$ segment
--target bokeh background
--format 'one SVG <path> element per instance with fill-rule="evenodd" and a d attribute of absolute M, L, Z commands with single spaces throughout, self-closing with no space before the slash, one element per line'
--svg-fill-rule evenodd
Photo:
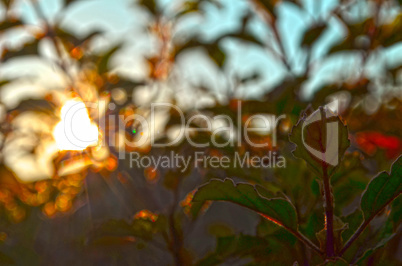
<path fill-rule="evenodd" d="M 321 262 L 289 233 L 245 209 L 225 203 L 213 203 L 193 213 L 190 197 L 196 188 L 210 179 L 230 177 L 238 181 L 248 182 L 286 193 L 295 205 L 303 233 L 318 244 L 315 233 L 323 229 L 321 184 L 302 162 L 292 157 L 288 135 L 304 110 L 313 110 L 334 100 L 339 100 L 338 112 L 348 127 L 351 144 L 338 174 L 332 178 L 337 217 L 349 223 L 349 228 L 341 233 L 346 240 L 360 224 L 359 197 L 372 177 L 381 171 L 389 171 L 391 164 L 401 153 L 402 83 L 402 24 L 401 1 L 330 0 L 326 1 L 210 0 L 191 1 L 123 0 L 2 0 L 0 6 L 0 104 L 1 108 L 0 223 L 0 264 L 104 265 L 186 265 L 201 262 L 213 264 L 242 265 L 251 262 L 263 264 L 277 262 L 284 265 L 309 261 L 314 264 Z M 245 142 L 238 146 L 196 149 L 184 140 L 172 147 L 156 148 L 147 143 L 139 147 L 130 147 L 123 139 L 135 140 L 140 132 L 149 133 L 150 129 L 138 128 L 136 123 L 128 123 L 123 130 L 110 117 L 140 115 L 149 118 L 150 104 L 156 102 L 167 102 L 180 106 L 187 118 L 196 113 L 212 116 L 224 114 L 241 123 L 235 127 L 242 127 L 247 118 L 255 114 L 286 116 L 278 125 L 278 145 L 258 150 Z M 222 169 L 194 167 L 184 172 L 179 169 L 131 168 L 129 162 L 129 152 L 160 156 L 172 151 L 189 157 L 197 150 L 212 155 L 233 155 L 237 152 L 262 156 L 272 150 L 288 159 L 285 169 Z M 89 119 L 102 129 L 100 133 L 106 140 L 102 145 L 75 151 L 61 149 L 53 130 L 61 119 L 61 108 L 73 98 L 92 103 L 104 102 L 115 107 L 95 112 L 88 109 Z M 379 218 L 346 255 L 352 263 L 362 255 L 362 247 L 371 248 L 381 239 L 389 237 L 386 247 L 374 252 L 363 263 L 401 264 L 399 199 Z M 180 120 L 172 108 L 157 114 L 158 142 L 168 141 L 175 137 Z M 272 144 L 272 132 L 251 135 L 254 142 Z M 192 135 L 199 143 L 211 137 L 209 132 Z M 385 229 L 376 225 L 382 223 L 383 216 L 392 216 Z M 120 161 L 118 155 L 123 151 L 127 153 L 126 159 Z M 237 119 L 239 105 L 242 109 L 241 120 Z M 193 126 L 202 127 L 202 122 L 195 121 Z M 220 140 L 224 143 L 228 138 L 223 134 Z"/>

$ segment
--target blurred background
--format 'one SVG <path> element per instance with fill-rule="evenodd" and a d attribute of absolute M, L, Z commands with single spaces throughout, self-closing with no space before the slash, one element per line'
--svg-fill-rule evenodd
<path fill-rule="evenodd" d="M 402 119 L 402 24 L 401 1 L 386 0 L 282 0 L 172 0 L 0 0 L 0 23 L 0 260 L 0 264 L 103 265 L 188 265 L 197 263 L 234 265 L 277 263 L 284 266 L 309 261 L 314 264 L 321 262 L 289 233 L 245 209 L 222 202 L 193 207 L 191 200 L 195 188 L 211 179 L 228 177 L 286 193 L 295 205 L 303 233 L 318 244 L 315 232 L 322 230 L 323 220 L 321 183 L 303 162 L 292 157 L 288 135 L 304 110 L 314 110 L 334 100 L 339 100 L 338 112 L 348 127 L 351 143 L 339 172 L 332 179 L 336 216 L 349 223 L 349 228 L 341 232 L 343 239 L 348 239 L 362 220 L 358 199 L 371 178 L 381 171 L 389 171 L 392 162 L 401 154 Z M 119 119 L 138 114 L 150 120 L 151 103 L 173 103 L 182 110 L 187 120 L 193 113 L 211 117 L 224 114 L 236 121 L 235 128 L 242 127 L 251 115 L 287 115 L 277 125 L 277 145 L 272 145 L 272 131 L 249 134 L 255 143 L 269 143 L 268 147 L 256 148 L 244 141 L 244 136 L 238 136 L 242 143 L 235 146 L 195 148 L 183 139 L 177 145 L 162 148 L 152 147 L 149 141 L 138 147 L 127 145 L 144 133 L 156 132 L 159 143 L 171 141 L 177 134 L 180 118 L 176 110 L 169 108 L 157 112 L 156 129 L 141 128 L 134 122 L 119 126 Z M 130 167 L 129 152 L 158 156 L 173 152 L 190 157 L 196 150 L 210 155 L 233 156 L 236 152 L 262 156 L 273 150 L 286 158 L 286 168 L 235 168 L 223 169 L 200 167 L 162 169 Z M 378 218 L 346 255 L 352 263 L 362 256 L 362 246 L 369 249 L 381 239 L 390 238 L 384 249 L 374 251 L 362 263 L 401 264 L 400 198 L 392 206 Z M 79 148 L 68 146 L 58 126 L 63 117 L 63 108 L 74 101 L 88 107 L 76 122 L 80 131 L 100 139 L 103 143 Z M 211 138 L 209 131 L 191 135 L 197 143 Z M 385 229 L 376 225 L 382 223 L 384 216 L 392 216 Z M 222 133 L 218 140 L 225 144 L 229 137 Z M 95 110 L 86 103 L 105 104 Z M 193 127 L 203 127 L 202 121 L 192 121 Z M 120 153 L 127 153 L 126 159 L 119 159 Z"/>

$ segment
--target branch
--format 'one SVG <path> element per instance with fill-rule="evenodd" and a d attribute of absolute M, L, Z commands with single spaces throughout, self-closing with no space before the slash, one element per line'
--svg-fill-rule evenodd
<path fill-rule="evenodd" d="M 324 190 L 325 204 L 325 215 L 326 221 L 325 219 L 326 239 L 326 253 L 327 257 L 333 257 L 335 254 L 334 249 L 334 245 L 333 222 L 333 202 L 331 193 L 330 178 L 328 175 L 327 168 L 328 167 L 327 163 L 323 161 L 322 163 L 323 175 Z M 323 124 L 326 125 L 326 115 L 321 106 L 320 108 L 321 116 L 323 120 Z M 322 142 L 320 138 L 320 145 L 322 145 Z"/>
<path fill-rule="evenodd" d="M 292 234 L 308 247 L 317 253 L 322 256 L 325 255 L 324 252 L 321 251 L 319 247 L 312 242 L 305 236 L 298 231 L 288 227 L 282 223 L 268 216 L 261 213 L 259 213 L 261 216 L 272 222 L 273 222 L 279 226 L 280 226 Z"/>
<path fill-rule="evenodd" d="M 296 237 L 303 243 L 308 247 L 320 255 L 323 256 L 324 254 L 317 245 L 316 245 L 312 242 L 305 236 L 299 232 L 298 231 L 294 231 L 287 228 L 287 230 L 293 234 Z"/>
<path fill-rule="evenodd" d="M 352 244 L 360 235 L 366 228 L 369 224 L 374 218 L 376 216 L 383 211 L 384 208 L 400 195 L 399 193 L 398 195 L 397 195 L 393 197 L 388 201 L 373 215 L 363 222 L 356 231 L 349 239 L 345 244 L 344 246 L 338 255 L 341 256 L 346 252 L 346 251 Z"/>
<path fill-rule="evenodd" d="M 289 72 L 292 73 L 292 69 L 287 59 L 285 49 L 282 40 L 275 24 L 275 20 L 273 16 L 267 11 L 264 10 L 261 14 L 267 25 L 269 25 L 273 33 L 274 38 L 277 43 L 278 46 L 281 54 L 278 57 Z M 251 0 L 252 3 L 256 6 L 256 10 L 260 10 L 260 5 L 259 1 L 255 0 Z M 274 51 L 274 50 L 267 47 L 271 50 Z"/>
<path fill-rule="evenodd" d="M 335 255 L 334 250 L 334 244 L 333 223 L 333 205 L 331 193 L 330 182 L 327 172 L 326 166 L 323 166 L 324 173 L 323 177 L 324 185 L 325 207 L 325 212 L 326 222 L 325 226 L 326 230 L 326 251 L 327 257 L 332 257 Z"/>
<path fill-rule="evenodd" d="M 70 86 L 73 82 L 73 79 L 68 70 L 67 62 L 63 59 L 63 54 L 58 42 L 56 38 L 55 39 L 56 36 L 52 27 L 48 21 L 38 1 L 32 0 L 31 3 L 34 11 L 39 19 L 40 19 L 45 23 L 46 33 L 50 38 L 57 54 L 61 62 L 57 62 L 57 64 L 66 75 L 66 76 L 69 80 Z"/>

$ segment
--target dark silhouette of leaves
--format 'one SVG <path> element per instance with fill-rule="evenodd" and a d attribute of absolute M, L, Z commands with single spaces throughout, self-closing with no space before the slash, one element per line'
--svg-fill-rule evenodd
<path fill-rule="evenodd" d="M 27 43 L 22 47 L 18 49 L 14 49 L 10 50 L 6 48 L 3 52 L 3 53 L 1 57 L 1 61 L 5 62 L 11 59 L 17 58 L 22 56 L 33 55 L 38 55 L 39 39 L 34 39 L 36 40 Z"/>
<path fill-rule="evenodd" d="M 142 6 L 148 10 L 151 14 L 156 15 L 158 14 L 158 10 L 157 5 L 155 0 L 139 0 L 138 4 Z"/>
<path fill-rule="evenodd" d="M 18 27 L 24 25 L 24 23 L 18 19 L 13 19 L 9 18 L 5 20 L 0 22 L 0 33 L 6 30 Z"/>
<path fill-rule="evenodd" d="M 390 174 L 383 172 L 376 177 L 368 184 L 367 188 L 364 193 L 361 200 L 361 208 L 363 212 L 365 220 L 369 220 L 374 216 L 382 209 L 398 196 L 402 193 L 402 155 L 398 160 L 394 162 Z"/>
<path fill-rule="evenodd" d="M 326 28 L 326 24 L 322 24 L 317 24 L 312 27 L 304 33 L 304 35 L 302 39 L 302 46 L 311 46 L 322 34 Z"/>
<path fill-rule="evenodd" d="M 296 231 L 298 227 L 296 214 L 293 206 L 287 199 L 279 198 L 266 198 L 268 192 L 261 187 L 242 183 L 236 184 L 230 179 L 220 180 L 213 179 L 208 183 L 198 188 L 193 200 L 195 202 L 203 202 L 208 200 L 223 201 L 229 201 L 251 209 L 262 215 L 275 223 L 290 229 Z"/>

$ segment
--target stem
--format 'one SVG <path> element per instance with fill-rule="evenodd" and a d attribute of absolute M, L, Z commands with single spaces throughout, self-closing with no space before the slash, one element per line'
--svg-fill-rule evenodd
<path fill-rule="evenodd" d="M 290 65 L 286 56 L 285 48 L 284 48 L 282 40 L 275 24 L 275 20 L 273 16 L 267 11 L 265 11 L 263 7 L 264 12 L 261 12 L 262 17 L 265 21 L 266 23 L 271 29 L 273 33 L 273 36 L 279 48 L 281 54 L 277 57 L 281 60 L 283 64 L 290 73 L 292 72 L 292 69 Z M 261 8 L 261 4 L 259 0 L 251 0 L 252 3 L 256 6 L 256 10 L 260 10 Z M 273 48 L 272 51 L 274 52 Z"/>
<path fill-rule="evenodd" d="M 335 255 L 334 252 L 334 245 L 333 224 L 333 203 L 331 193 L 330 182 L 329 178 L 327 174 L 327 167 L 323 165 L 323 172 L 324 172 L 323 176 L 324 184 L 325 203 L 326 231 L 326 251 L 327 257 L 332 257 Z"/>
<path fill-rule="evenodd" d="M 282 223 L 268 216 L 261 213 L 259 213 L 261 216 L 270 221 L 282 227 L 286 230 L 291 233 L 296 237 L 303 243 L 317 253 L 322 256 L 325 254 L 320 250 L 321 249 L 317 246 L 306 237 L 297 230 L 293 230 L 293 229 L 286 226 Z"/>
<path fill-rule="evenodd" d="M 375 216 L 376 216 L 389 204 L 396 198 L 401 194 L 399 193 L 390 199 L 380 208 L 370 217 L 362 223 L 356 231 L 349 239 L 345 244 L 341 251 L 340 250 L 339 256 L 342 256 L 346 251 L 352 244 L 360 235 L 366 228 Z"/>
<path fill-rule="evenodd" d="M 364 221 L 359 227 L 356 231 L 349 239 L 342 249 L 339 254 L 339 256 L 342 256 L 343 254 L 360 235 L 364 230 L 367 226 L 371 220 L 367 220 L 369 221 Z"/>
<path fill-rule="evenodd" d="M 334 249 L 334 245 L 333 222 L 333 201 L 331 193 L 330 177 L 328 175 L 328 164 L 324 161 L 322 162 L 323 180 L 324 186 L 325 208 L 325 216 L 326 220 L 325 224 L 326 234 L 326 253 L 327 257 L 334 257 L 335 254 Z M 326 126 L 326 114 L 321 106 L 320 109 L 322 120 L 322 124 Z M 322 137 L 320 143 L 322 150 L 324 150 L 322 144 Z"/>

